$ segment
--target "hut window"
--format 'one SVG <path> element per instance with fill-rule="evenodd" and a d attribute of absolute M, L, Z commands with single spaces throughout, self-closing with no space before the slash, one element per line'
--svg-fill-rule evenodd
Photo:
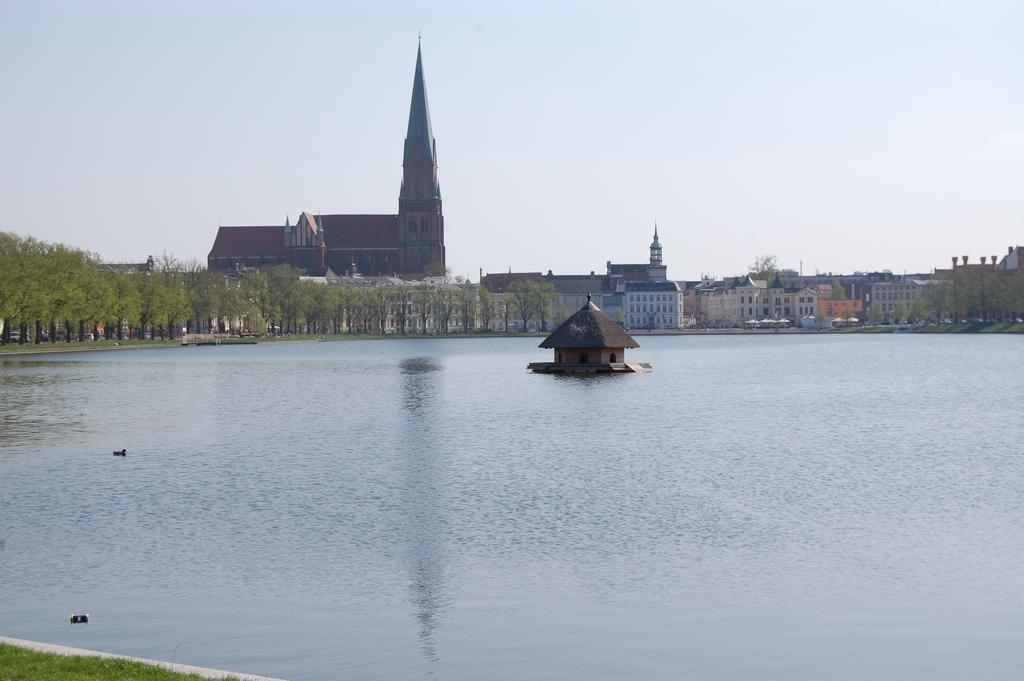
<path fill-rule="evenodd" d="M 558 363 L 562 363 L 563 362 L 563 358 L 562 353 L 557 353 L 557 361 Z"/>
<path fill-rule="evenodd" d="M 580 353 L 579 358 L 579 363 L 582 364 L 587 364 L 589 360 L 588 355 L 587 353 Z"/>
<path fill-rule="evenodd" d="M 611 353 L 609 359 L 610 362 L 613 363 L 617 362 L 617 357 L 616 353 Z"/>

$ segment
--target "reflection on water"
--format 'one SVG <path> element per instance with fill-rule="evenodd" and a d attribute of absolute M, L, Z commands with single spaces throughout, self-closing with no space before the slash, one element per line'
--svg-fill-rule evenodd
<path fill-rule="evenodd" d="M 439 659 L 435 632 L 440 627 L 442 614 L 448 605 L 445 594 L 444 506 L 436 499 L 443 486 L 444 466 L 440 453 L 443 449 L 437 446 L 438 431 L 437 396 L 442 375 L 442 365 L 428 358 L 409 358 L 401 361 L 402 389 L 406 411 L 402 424 L 408 435 L 402 440 L 417 445 L 403 452 L 405 487 L 408 498 L 407 538 L 408 544 L 407 562 L 410 575 L 410 599 L 415 609 L 413 614 L 419 625 L 419 640 L 422 653 L 427 660 L 435 662 Z"/>
<path fill-rule="evenodd" d="M 655 366 L 652 373 L 584 379 L 530 374 L 524 366 L 547 355 L 530 339 L 316 343 L 87 354 L 0 362 L 0 633 L 165 660 L 180 642 L 178 661 L 307 681 L 401 679 L 677 679 L 1018 679 L 1024 660 L 1017 643 L 1024 635 L 1024 461 L 1012 435 L 1024 429 L 1023 392 L 1005 371 L 1019 362 L 1020 338 L 883 336 L 645 338 L 634 356 Z M 67 612 L 91 612 L 90 627 L 67 627 Z"/>

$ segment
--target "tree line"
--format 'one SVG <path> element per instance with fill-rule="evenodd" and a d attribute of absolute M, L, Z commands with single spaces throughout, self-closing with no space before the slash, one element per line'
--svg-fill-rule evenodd
<path fill-rule="evenodd" d="M 94 254 L 61 244 L 52 244 L 0 231 L 0 342 L 66 342 L 87 340 L 94 335 L 108 339 L 145 338 L 175 339 L 180 333 L 246 331 L 256 334 L 397 333 L 508 332 L 515 321 L 525 330 L 534 319 L 546 328 L 555 292 L 550 283 L 516 282 L 505 295 L 495 295 L 485 288 L 467 284 L 372 286 L 329 285 L 300 279 L 301 271 L 287 265 L 227 273 L 210 270 L 198 261 L 180 261 L 166 255 L 141 268 L 105 264 Z"/>
<path fill-rule="evenodd" d="M 957 320 L 979 319 L 984 320 L 1006 320 L 1024 317 L 1024 270 L 1006 272 L 985 266 L 968 266 L 940 272 L 929 283 L 924 297 L 929 313 L 935 313 L 939 318 Z M 916 319 L 926 318 L 917 314 Z"/>

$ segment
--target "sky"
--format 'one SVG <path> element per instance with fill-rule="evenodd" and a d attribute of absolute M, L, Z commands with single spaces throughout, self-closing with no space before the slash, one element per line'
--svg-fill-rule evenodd
<path fill-rule="evenodd" d="M 952 255 L 1001 255 L 1024 239 L 1024 4 L 1018 1 L 931 1 L 515 2 L 64 2 L 1 0 L 0 16 L 0 229 L 82 248 L 113 262 L 141 261 L 150 254 L 205 261 L 219 225 L 278 224 L 300 212 L 396 214 L 402 155 L 419 33 L 444 201 L 446 257 L 453 274 L 508 271 L 601 272 L 607 262 L 645 262 L 656 220 L 670 279 L 737 275 L 763 254 L 804 273 L 869 271 L 924 272 L 948 265 Z"/>

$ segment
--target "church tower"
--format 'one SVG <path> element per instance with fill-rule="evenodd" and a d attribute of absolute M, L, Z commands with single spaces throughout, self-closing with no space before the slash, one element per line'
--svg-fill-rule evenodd
<path fill-rule="evenodd" d="M 663 264 L 662 247 L 658 234 L 657 223 L 655 223 L 653 240 L 650 246 L 650 259 L 648 267 L 648 279 L 654 281 L 667 281 L 667 267 Z"/>
<path fill-rule="evenodd" d="M 663 264 L 662 259 L 662 248 L 658 234 L 657 225 L 655 222 L 654 234 L 653 241 L 650 246 L 650 266 L 660 266 Z"/>
<path fill-rule="evenodd" d="M 436 144 L 432 132 L 423 71 L 421 51 L 418 47 L 407 133 L 404 146 L 402 183 L 400 191 L 398 216 L 399 266 L 403 273 L 445 273 L 444 225 L 441 196 L 437 175 Z"/>

